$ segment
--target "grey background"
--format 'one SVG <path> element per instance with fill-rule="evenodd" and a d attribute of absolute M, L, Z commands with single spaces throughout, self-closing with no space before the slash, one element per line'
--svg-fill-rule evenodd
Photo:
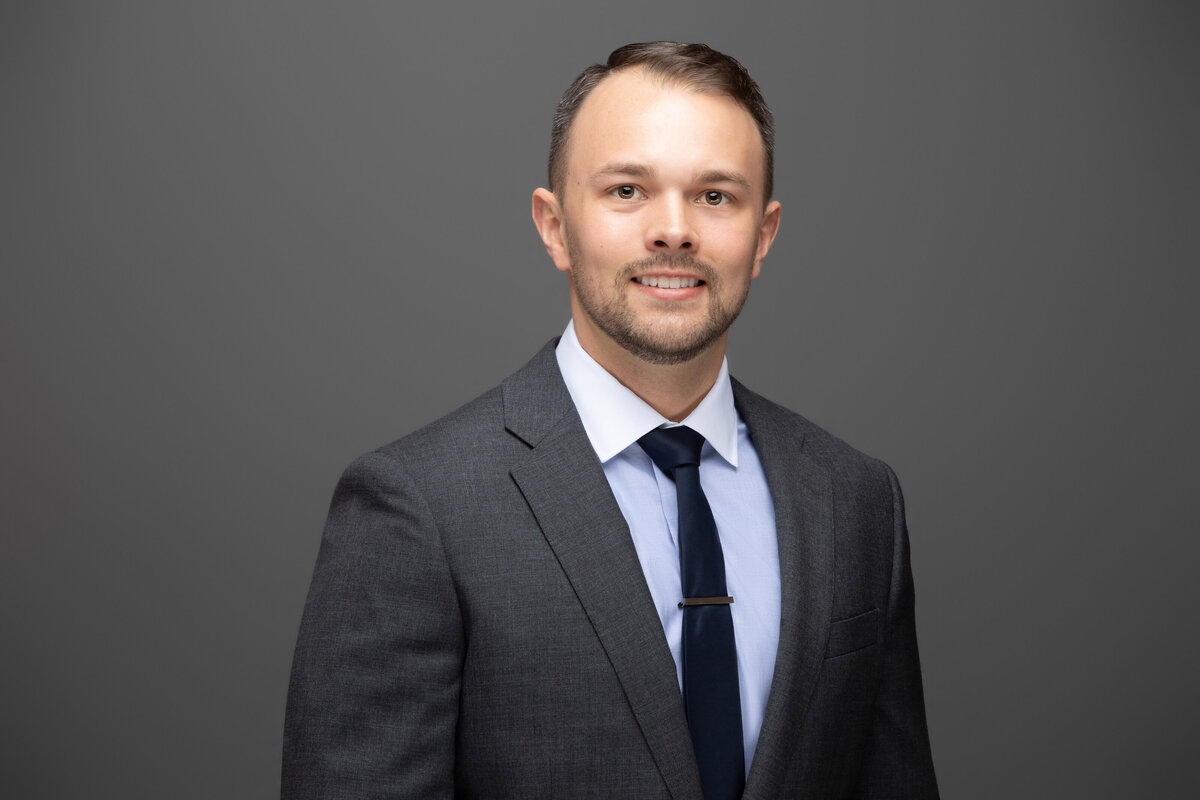
<path fill-rule="evenodd" d="M 0 11 L 0 353 L 3 381 L 0 427 L 0 795 L 6 798 L 268 798 L 277 792 L 282 715 L 292 647 L 330 490 L 351 457 L 405 433 L 494 385 L 567 322 L 566 284 L 545 256 L 528 217 L 529 193 L 542 179 L 552 105 L 572 76 L 622 42 L 660 38 L 706 41 L 746 62 L 778 115 L 782 232 L 732 338 L 731 365 L 741 380 L 892 463 L 907 490 L 931 734 L 946 798 L 1196 797 L 1197 631 L 1197 303 L 1200 212 L 1198 15 L 1187 2 L 845 3 L 479 4 L 233 3 L 5 3 Z"/>

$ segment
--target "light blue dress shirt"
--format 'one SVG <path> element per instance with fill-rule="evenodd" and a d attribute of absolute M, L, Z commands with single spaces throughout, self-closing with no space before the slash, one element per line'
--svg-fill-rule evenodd
<path fill-rule="evenodd" d="M 700 480 L 717 524 L 725 565 L 736 643 L 746 769 L 748 773 L 760 731 L 771 682 L 778 645 L 780 614 L 780 576 L 773 504 L 762 467 L 736 409 L 725 360 L 714 385 L 694 411 L 681 423 L 699 432 L 706 440 L 701 457 Z M 681 685 L 682 596 L 677 538 L 678 513 L 675 484 L 657 468 L 636 441 L 653 428 L 673 425 L 586 354 L 569 322 L 555 352 L 563 378 L 629 528 L 646 581 L 658 611 Z"/>

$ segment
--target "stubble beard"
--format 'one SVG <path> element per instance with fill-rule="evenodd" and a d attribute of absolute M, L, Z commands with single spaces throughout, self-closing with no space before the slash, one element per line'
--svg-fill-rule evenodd
<path fill-rule="evenodd" d="M 631 355 L 654 365 L 676 365 L 690 361 L 712 346 L 730 327 L 741 311 L 748 295 L 748 285 L 731 306 L 721 301 L 721 279 L 711 265 L 688 254 L 663 254 L 627 263 L 615 277 L 610 292 L 604 291 L 600 281 L 581 276 L 581 255 L 567 235 L 568 254 L 572 265 L 572 278 L 576 299 L 587 317 L 605 334 Z M 706 316 L 700 323 L 684 327 L 639 320 L 627 302 L 630 282 L 638 275 L 666 268 L 685 269 L 704 280 L 709 301 Z"/>

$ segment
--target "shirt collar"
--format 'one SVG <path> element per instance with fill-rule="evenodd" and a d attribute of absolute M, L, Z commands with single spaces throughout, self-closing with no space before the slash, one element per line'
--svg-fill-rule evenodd
<path fill-rule="evenodd" d="M 638 440 L 641 436 L 657 427 L 674 425 L 621 383 L 586 352 L 578 341 L 572 321 L 567 326 L 556 349 L 556 358 L 565 383 L 580 416 L 589 439 L 601 462 L 606 462 Z M 723 358 L 719 373 L 713 386 L 693 411 L 681 423 L 700 433 L 719 455 L 733 466 L 737 467 L 737 435 L 738 421 L 726 359 Z"/>

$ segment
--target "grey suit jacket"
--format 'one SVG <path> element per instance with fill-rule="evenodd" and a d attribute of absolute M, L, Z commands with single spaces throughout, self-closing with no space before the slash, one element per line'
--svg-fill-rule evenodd
<path fill-rule="evenodd" d="M 500 386 L 437 422 L 352 463 L 336 488 L 299 636 L 286 709 L 283 798 L 701 798 L 699 779 L 671 656 L 626 525 L 559 373 L 552 343 Z M 937 793 L 926 728 L 914 622 L 912 586 L 901 496 L 891 469 L 734 382 L 735 401 L 763 464 L 775 505 L 782 585 L 781 631 L 773 684 L 744 798 L 934 798 Z"/>

